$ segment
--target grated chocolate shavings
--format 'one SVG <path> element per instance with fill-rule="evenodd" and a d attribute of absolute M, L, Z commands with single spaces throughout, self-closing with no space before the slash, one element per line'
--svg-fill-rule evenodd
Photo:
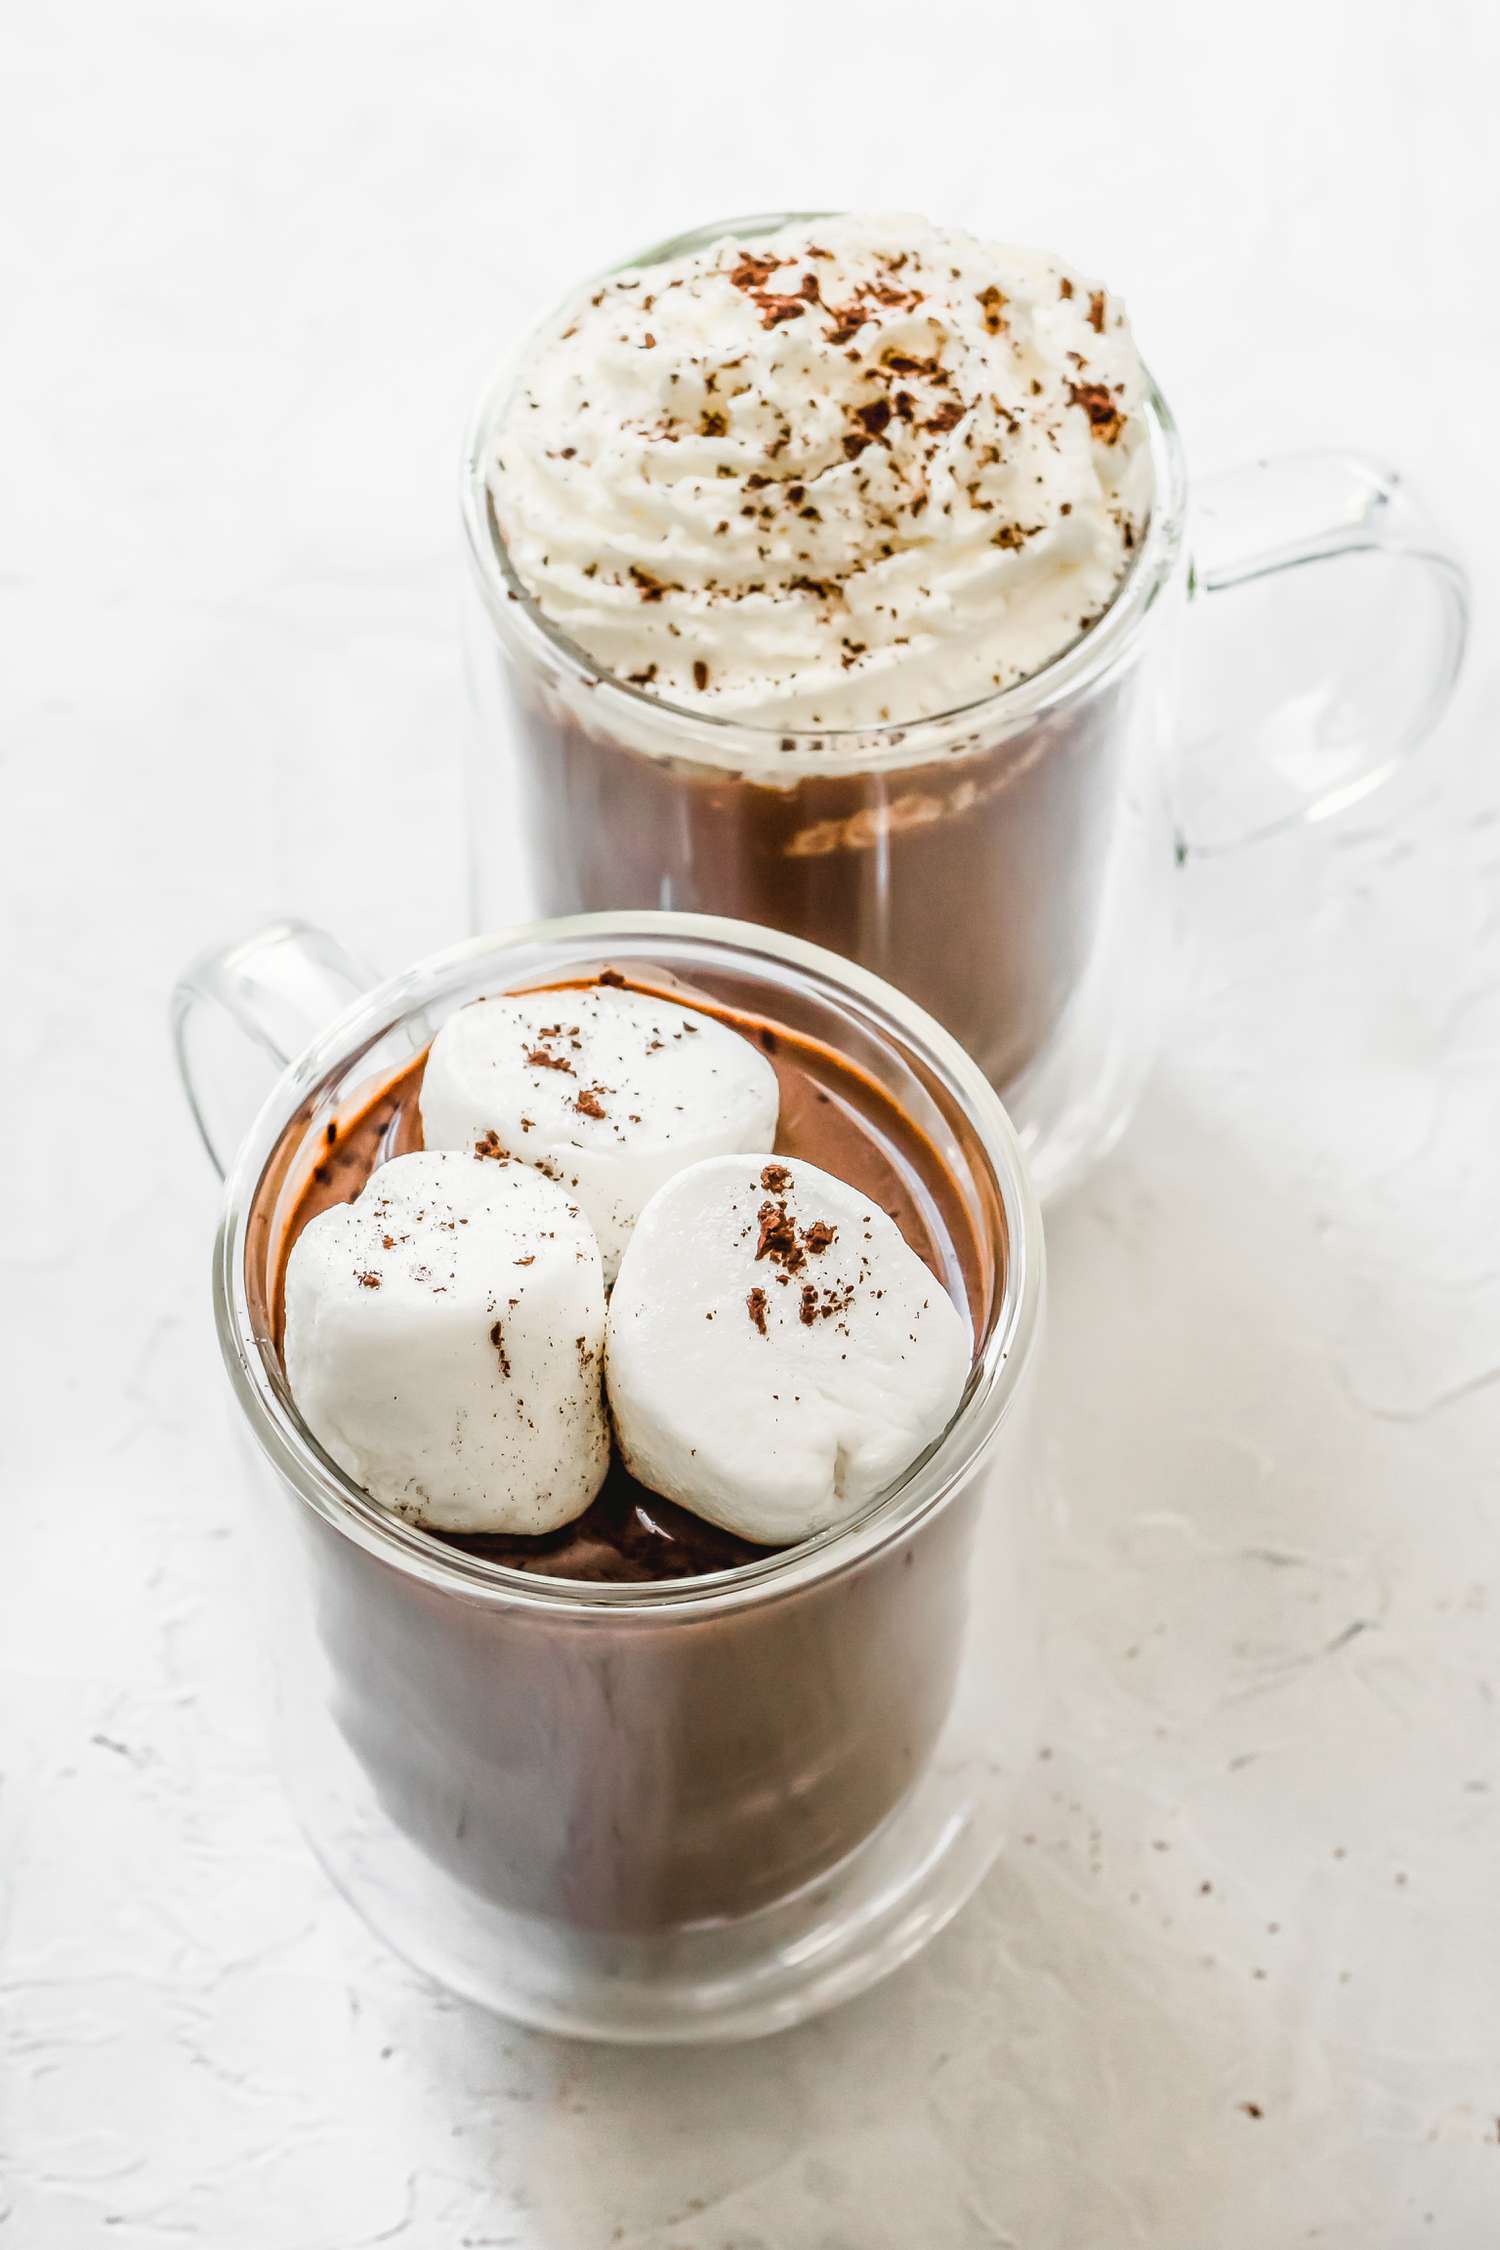
<path fill-rule="evenodd" d="M 1101 383 L 1069 383 L 1069 399 L 1087 414 L 1092 434 L 1105 444 L 1114 445 L 1124 427 L 1124 417 L 1107 387 Z"/>

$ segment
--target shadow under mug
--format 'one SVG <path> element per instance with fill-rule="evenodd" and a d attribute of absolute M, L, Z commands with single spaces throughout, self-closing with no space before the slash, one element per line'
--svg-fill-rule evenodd
<path fill-rule="evenodd" d="M 286 923 L 194 964 L 177 988 L 173 1015 L 182 1077 L 209 1152 L 228 1181 L 212 1281 L 220 1345 L 257 1465 L 254 1519 L 266 1570 L 265 1638 L 278 1758 L 300 1820 L 336 1884 L 394 1948 L 445 1984 L 510 2016 L 552 2030 L 634 2042 L 742 2037 L 791 2024 L 866 1987 L 924 1944 L 964 1902 L 996 1854 L 1040 1718 L 1032 1547 L 1035 1513 L 1034 1369 L 1044 1289 L 1040 1220 L 1013 1129 L 991 1086 L 954 1042 L 906 998 L 827 952 L 764 930 L 703 917 L 617 913 L 521 927 L 441 953 L 375 988 L 323 934 Z M 917 1129 L 972 1244 L 976 1365 L 945 1436 L 854 1523 L 761 1561 L 695 1579 L 624 1585 L 548 1580 L 454 1548 L 374 1504 L 317 1445 L 295 1414 L 274 1343 L 275 1280 L 285 1223 L 328 1132 L 409 1067 L 451 1010 L 484 994 L 565 982 L 608 964 L 697 992 L 840 1051 L 896 1101 Z"/>
<path fill-rule="evenodd" d="M 468 607 L 469 666 L 476 711 L 469 761 L 471 892 L 476 927 L 514 909 L 517 817 L 534 905 L 549 914 L 617 907 L 713 911 L 787 930 L 843 953 L 905 991 L 958 1038 L 1004 1096 L 1044 1201 L 1070 1185 L 1124 1130 L 1155 1053 L 1171 983 L 1170 871 L 1185 849 L 1219 849 L 1343 810 L 1380 784 L 1434 728 L 1458 674 L 1468 626 L 1465 576 L 1392 470 L 1351 453 L 1288 454 L 1198 485 L 1190 541 L 1186 465 L 1170 409 L 1152 385 L 1144 409 L 1153 467 L 1153 512 L 1114 602 L 1079 640 L 1033 677 L 961 710 L 908 725 L 810 733 L 752 726 L 664 703 L 601 668 L 544 618 L 513 573 L 487 492 L 496 429 L 515 385 L 511 366 L 483 400 L 465 451 L 464 510 L 475 597 Z M 627 263 L 643 266 L 824 214 L 774 214 L 716 223 L 658 244 Z M 1185 652 L 1205 659 L 1196 693 L 1181 694 L 1182 617 L 1197 609 Z M 1215 620 L 1240 619 L 1226 646 Z"/>

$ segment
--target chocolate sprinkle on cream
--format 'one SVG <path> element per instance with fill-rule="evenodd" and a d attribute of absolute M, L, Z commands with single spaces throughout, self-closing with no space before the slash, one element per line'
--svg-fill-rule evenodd
<path fill-rule="evenodd" d="M 748 241 L 727 239 L 653 269 L 620 274 L 572 305 L 533 350 L 495 440 L 488 477 L 495 516 L 515 571 L 544 613 L 606 672 L 654 697 L 780 729 L 904 724 L 1028 677 L 1057 655 L 1113 598 L 1150 510 L 1145 377 L 1117 299 L 1045 254 L 993 243 L 906 216 L 855 216 Z M 1024 537 L 997 539 L 996 527 L 1026 525 Z"/>

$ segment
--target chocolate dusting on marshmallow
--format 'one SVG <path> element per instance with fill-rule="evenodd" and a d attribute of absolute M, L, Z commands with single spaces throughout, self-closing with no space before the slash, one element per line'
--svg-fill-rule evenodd
<path fill-rule="evenodd" d="M 657 994 L 630 989 L 616 973 L 575 991 L 501 995 L 461 1008 L 441 1027 L 427 1056 L 420 1095 L 426 1145 L 507 1154 L 512 1163 L 530 1165 L 565 1188 L 595 1228 L 609 1282 L 641 1207 L 672 1173 L 705 1156 L 774 1141 L 779 1108 L 776 1072 L 755 1045 L 713 1018 Z"/>
<path fill-rule="evenodd" d="M 968 1321 L 886 1212 L 839 1178 L 806 1162 L 725 1155 L 692 1166 L 667 1183 L 644 1209 L 617 1276 L 608 1316 L 606 1379 L 617 1438 L 627 1467 L 647 1487 L 748 1540 L 783 1545 L 844 1520 L 890 1484 L 942 1430 L 960 1398 L 973 1350 Z M 716 1311 L 743 1302 L 746 1320 L 715 1320 Z M 767 1262 L 781 1288 L 767 1288 L 756 1274 Z"/>

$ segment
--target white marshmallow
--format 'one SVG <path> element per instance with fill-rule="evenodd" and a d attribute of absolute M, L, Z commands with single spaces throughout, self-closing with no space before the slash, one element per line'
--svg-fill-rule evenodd
<path fill-rule="evenodd" d="M 376 1170 L 355 1202 L 321 1212 L 298 1236 L 286 1268 L 285 1364 L 290 1388 L 304 1421 L 327 1451 L 370 1495 L 411 1520 L 443 1530 L 540 1534 L 569 1522 L 588 1507 L 604 1478 L 610 1450 L 601 1379 L 605 1302 L 598 1250 L 591 1229 L 564 1191 L 528 1167 L 451 1153 L 419 1152 L 396 1157 Z"/>
<path fill-rule="evenodd" d="M 736 1154 L 699 1163 L 661 1188 L 640 1216 L 613 1290 L 607 1328 L 607 1387 L 621 1453 L 640 1482 L 718 1525 L 760 1544 L 789 1544 L 857 1515 L 942 1433 L 962 1396 L 973 1354 L 969 1323 L 887 1214 L 853 1187 L 805 1161 Z"/>
<path fill-rule="evenodd" d="M 683 1006 L 609 984 L 588 989 L 491 998 L 460 1009 L 439 1029 L 428 1057 L 419 1101 L 427 1147 L 472 1150 L 492 1136 L 502 1150 L 535 1166 L 574 1194 L 596 1230 L 608 1285 L 641 1209 L 668 1177 L 705 1157 L 774 1143 L 780 1101 L 774 1069 L 756 1046 L 715 1019 Z"/>

